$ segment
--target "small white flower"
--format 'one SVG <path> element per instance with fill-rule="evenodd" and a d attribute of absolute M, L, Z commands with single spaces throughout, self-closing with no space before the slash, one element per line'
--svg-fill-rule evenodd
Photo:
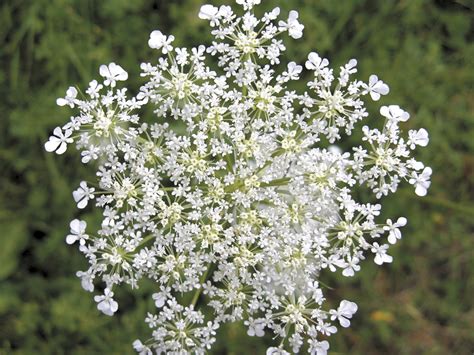
<path fill-rule="evenodd" d="M 334 145 L 329 145 L 327 149 L 329 153 L 341 155 L 343 154 L 343 150 L 339 146 L 332 144 Z"/>
<path fill-rule="evenodd" d="M 387 254 L 387 250 L 389 246 L 385 244 L 380 246 L 376 241 L 372 245 L 371 251 L 376 254 L 374 261 L 376 264 L 381 265 L 384 263 L 390 263 L 393 261 L 393 257 Z"/>
<path fill-rule="evenodd" d="M 380 109 L 380 114 L 385 117 L 391 121 L 396 122 L 404 122 L 408 120 L 410 116 L 409 113 L 403 110 L 397 105 L 390 105 L 388 106 L 382 106 Z"/>
<path fill-rule="evenodd" d="M 53 132 L 53 135 L 49 139 L 44 145 L 46 151 L 50 152 L 54 152 L 59 155 L 63 154 L 67 149 L 67 144 L 72 143 L 74 139 L 70 138 L 73 130 L 67 129 L 64 133 L 60 127 L 56 127 Z"/>
<path fill-rule="evenodd" d="M 209 20 L 211 21 L 211 26 L 215 26 L 218 20 L 217 21 L 219 10 L 218 8 L 214 6 L 209 4 L 204 4 L 206 5 L 201 6 L 200 10 L 199 15 L 198 15 L 200 19 Z"/>
<path fill-rule="evenodd" d="M 103 85 L 98 83 L 98 81 L 97 80 L 93 80 L 89 83 L 89 87 L 86 91 L 87 94 L 92 98 L 98 98 L 99 96 L 99 92 L 103 87 Z"/>
<path fill-rule="evenodd" d="M 265 324 L 263 320 L 255 320 L 251 318 L 249 320 L 244 322 L 244 324 L 248 326 L 247 334 L 250 336 L 254 336 L 261 337 L 265 335 L 264 328 L 265 328 Z"/>
<path fill-rule="evenodd" d="M 329 62 L 326 58 L 322 58 L 315 52 L 311 52 L 308 56 L 308 60 L 306 61 L 305 66 L 308 70 L 320 71 L 324 69 L 324 68 L 328 66 Z"/>
<path fill-rule="evenodd" d="M 80 184 L 79 188 L 77 190 L 73 191 L 73 197 L 75 201 L 77 204 L 78 208 L 82 209 L 86 207 L 88 203 L 89 200 L 94 198 L 93 192 L 96 190 L 94 188 L 90 188 L 88 187 L 86 182 L 84 181 L 83 180 Z"/>
<path fill-rule="evenodd" d="M 105 288 L 104 293 L 104 295 L 96 295 L 94 298 L 95 302 L 98 302 L 97 306 L 98 310 L 99 310 L 105 314 L 111 316 L 118 310 L 118 304 L 113 298 L 114 294 L 109 288 Z"/>
<path fill-rule="evenodd" d="M 165 294 L 162 292 L 158 293 L 154 293 L 152 296 L 152 297 L 155 302 L 155 306 L 158 308 L 162 308 L 164 305 L 167 299 L 166 294 Z"/>
<path fill-rule="evenodd" d="M 151 355 L 153 354 L 149 347 L 148 347 L 141 342 L 141 341 L 137 339 L 133 342 L 133 346 L 134 350 L 138 352 L 139 355 Z"/>
<path fill-rule="evenodd" d="M 409 181 L 409 183 L 415 186 L 415 193 L 419 196 L 425 196 L 427 193 L 427 191 L 431 184 L 430 178 L 432 173 L 432 169 L 429 167 L 425 167 L 421 174 L 419 174 L 415 172 L 412 173 L 412 177 Z"/>
<path fill-rule="evenodd" d="M 301 38 L 303 34 L 304 25 L 300 24 L 298 20 L 299 15 L 297 11 L 293 10 L 289 12 L 289 17 L 287 21 L 288 22 L 280 21 L 279 24 L 279 29 L 284 31 L 288 30 L 290 37 L 297 39 Z"/>
<path fill-rule="evenodd" d="M 271 347 L 267 349 L 266 354 L 267 355 L 290 355 L 290 353 L 280 348 L 275 347 Z"/>
<path fill-rule="evenodd" d="M 104 83 L 104 85 L 114 87 L 116 86 L 116 81 L 124 81 L 128 79 L 128 74 L 121 66 L 116 64 L 112 62 L 108 65 L 101 65 L 99 69 L 99 72 L 101 76 L 105 78 Z"/>
<path fill-rule="evenodd" d="M 387 220 L 387 224 L 388 225 L 384 226 L 384 230 L 389 231 L 389 235 L 387 239 L 388 239 L 389 243 L 394 244 L 402 237 L 399 227 L 403 227 L 407 224 L 407 220 L 405 217 L 401 217 L 394 223 L 389 219 Z"/>
<path fill-rule="evenodd" d="M 369 93 L 372 99 L 372 100 L 377 101 L 380 99 L 381 95 L 387 95 L 389 92 L 389 88 L 387 84 L 386 84 L 375 75 L 371 75 L 369 78 L 369 84 L 365 86 L 368 93 Z"/>
<path fill-rule="evenodd" d="M 302 67 L 301 65 L 298 65 L 294 62 L 289 62 L 287 66 L 287 71 L 284 72 L 283 75 L 285 77 L 289 80 L 296 80 L 299 78 L 299 74 L 301 73 L 303 68 Z"/>
<path fill-rule="evenodd" d="M 264 17 L 264 22 L 267 23 L 274 20 L 278 17 L 280 13 L 280 9 L 279 7 L 275 7 L 272 11 L 265 14 Z"/>
<path fill-rule="evenodd" d="M 416 145 L 424 147 L 428 145 L 429 141 L 429 135 L 426 129 L 422 128 L 417 131 L 415 130 L 411 130 L 407 133 L 409 133 L 408 145 L 409 144 L 411 149 L 415 149 Z"/>
<path fill-rule="evenodd" d="M 85 232 L 87 225 L 88 224 L 84 221 L 76 219 L 70 222 L 70 234 L 66 237 L 66 241 L 68 244 L 72 244 L 79 240 L 80 244 L 80 245 L 84 245 L 86 240 L 88 239 L 88 235 Z"/>
<path fill-rule="evenodd" d="M 310 350 L 312 355 L 327 355 L 329 348 L 330 347 L 328 341 L 325 340 L 320 342 L 320 341 L 315 340 L 313 341 L 309 341 L 311 342 L 311 346 Z"/>
<path fill-rule="evenodd" d="M 81 285 L 83 289 L 89 292 L 92 292 L 94 289 L 93 279 L 93 275 L 89 271 L 85 272 L 79 271 L 77 273 L 76 271 L 76 276 L 81 278 Z"/>
<path fill-rule="evenodd" d="M 342 273 L 343 275 L 344 276 L 349 277 L 353 277 L 355 274 L 355 272 L 360 271 L 361 267 L 358 264 L 360 260 L 356 257 L 353 257 L 347 261 L 347 263 L 345 266 L 345 268 Z"/>
<path fill-rule="evenodd" d="M 171 51 L 172 51 L 173 47 L 171 45 L 175 38 L 173 35 L 168 36 L 164 35 L 161 31 L 157 30 L 155 30 L 151 32 L 148 44 L 150 48 L 155 49 L 161 50 L 164 54 L 166 54 Z"/>
<path fill-rule="evenodd" d="M 358 307 L 356 303 L 345 300 L 342 300 L 337 310 L 331 310 L 330 312 L 331 316 L 331 320 L 335 320 L 337 318 L 339 322 L 342 327 L 346 328 L 350 326 L 350 320 L 352 317 L 357 311 Z"/>
<path fill-rule="evenodd" d="M 66 94 L 65 98 L 59 98 L 56 100 L 56 104 L 60 106 L 62 106 L 69 105 L 72 109 L 75 105 L 76 99 L 78 93 L 77 89 L 71 86 L 66 92 Z"/>
<path fill-rule="evenodd" d="M 244 10 L 248 10 L 252 9 L 255 5 L 257 5 L 261 3 L 261 0 L 236 0 L 237 4 L 242 5 L 244 9 Z"/>

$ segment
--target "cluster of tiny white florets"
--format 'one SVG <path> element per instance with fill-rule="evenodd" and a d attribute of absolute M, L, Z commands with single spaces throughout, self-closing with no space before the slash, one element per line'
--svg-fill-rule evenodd
<path fill-rule="evenodd" d="M 88 270 L 78 272 L 83 288 L 91 292 L 100 284 L 104 294 L 94 297 L 100 311 L 111 316 L 119 309 L 113 290 L 124 282 L 137 289 L 140 279 L 146 278 L 156 282 L 155 304 L 158 312 L 147 314 L 146 323 L 153 329 L 151 339 L 133 344 L 138 353 L 202 354 L 212 347 L 218 327 L 225 322 L 244 321 L 250 336 L 262 336 L 267 332 L 272 333 L 277 342 L 266 354 L 297 353 L 304 343 L 311 354 L 326 354 L 329 347 L 326 337 L 336 332 L 335 321 L 347 328 L 358 305 L 343 299 L 336 309 L 329 309 L 319 280 L 322 272 L 340 272 L 349 278 L 360 270 L 360 262 L 372 253 L 376 264 L 391 263 L 388 247 L 402 237 L 399 229 L 407 223 L 405 217 L 376 223 L 382 205 L 356 202 L 350 192 L 357 188 L 368 188 L 378 198 L 396 191 L 402 179 L 413 185 L 418 195 L 426 195 L 432 170 L 410 156 L 414 147 L 428 145 L 428 134 L 425 129 L 409 130 L 407 139 L 401 137 L 400 123 L 408 120 L 409 114 L 396 105 L 380 107 L 382 130 L 356 124 L 368 116 L 362 97 L 369 97 L 375 101 L 389 92 L 388 86 L 375 75 L 371 75 L 367 83 L 353 78 L 358 62 L 353 58 L 335 74 L 326 60 L 313 51 L 304 65 L 311 75 L 307 91 L 302 93 L 288 89 L 287 84 L 300 78 L 304 67 L 292 61 L 279 70 L 285 46 L 279 36 L 286 31 L 294 39 L 302 38 L 303 28 L 296 11 L 291 11 L 287 20 L 277 20 L 281 11 L 277 8 L 258 19 L 252 9 L 261 0 L 236 0 L 244 9 L 244 16 L 237 16 L 229 6 L 203 5 L 198 17 L 209 21 L 215 39 L 209 47 L 201 45 L 190 50 L 173 46 L 174 37 L 155 31 L 150 34 L 149 46 L 163 53 L 156 63 L 141 63 L 142 75 L 147 81 L 134 98 L 127 97 L 127 90 L 117 88 L 117 83 L 129 77 L 123 68 L 114 63 L 100 66 L 101 83 L 93 79 L 86 91 L 87 98 L 79 100 L 77 90 L 70 86 L 65 97 L 57 100 L 58 105 L 80 109 L 66 125 L 56 128 L 45 146 L 47 151 L 62 154 L 73 141 L 81 152 L 83 163 L 97 166 L 97 183 L 81 182 L 72 195 L 81 210 L 93 200 L 103 211 L 102 225 L 96 233 L 86 232 L 86 222 L 76 219 L 70 223 L 71 234 L 66 237 L 67 244 L 77 243 L 90 264 Z M 333 144 L 356 129 L 362 129 L 363 142 L 346 153 Z M 141 122 L 138 112 L 145 105 L 151 105 L 157 117 L 152 125 Z M 167 122 L 172 119 L 180 121 L 187 127 L 183 134 Z M 215 69 L 209 68 L 213 56 L 218 64 Z"/>

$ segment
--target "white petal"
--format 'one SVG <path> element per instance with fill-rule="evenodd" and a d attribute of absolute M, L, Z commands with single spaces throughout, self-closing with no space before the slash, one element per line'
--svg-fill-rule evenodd
<path fill-rule="evenodd" d="M 377 88 L 377 90 L 380 94 L 384 95 L 386 95 L 388 94 L 390 90 L 388 85 L 384 83 L 380 84 Z"/>
<path fill-rule="evenodd" d="M 77 219 L 75 219 L 70 222 L 70 227 L 71 233 L 78 234 L 82 233 L 81 232 L 81 221 Z"/>
<path fill-rule="evenodd" d="M 72 99 L 76 98 L 77 94 L 78 93 L 76 88 L 71 86 L 71 88 L 70 86 L 66 92 L 67 97 L 71 98 Z"/>
<path fill-rule="evenodd" d="M 389 107 L 385 106 L 382 106 L 380 109 L 380 114 L 385 117 L 388 118 L 390 118 L 391 117 Z"/>
<path fill-rule="evenodd" d="M 109 66 L 110 71 L 112 76 L 115 80 L 119 80 L 122 81 L 127 79 L 128 78 L 128 74 L 121 66 L 114 63 L 111 63 Z"/>
<path fill-rule="evenodd" d="M 378 92 L 372 91 L 370 91 L 370 95 L 372 99 L 372 100 L 377 101 L 379 100 L 381 96 Z"/>
<path fill-rule="evenodd" d="M 289 13 L 289 20 L 294 20 L 298 19 L 299 15 L 297 11 L 293 10 L 292 9 Z"/>
<path fill-rule="evenodd" d="M 378 78 L 376 74 L 375 76 L 374 74 L 370 76 L 369 79 L 369 86 L 373 86 L 378 82 Z"/>
<path fill-rule="evenodd" d="M 62 142 L 59 146 L 56 151 L 56 154 L 60 155 L 64 153 L 67 149 L 67 144 L 64 142 Z"/>
<path fill-rule="evenodd" d="M 375 259 L 374 257 L 374 262 L 378 265 L 382 265 L 383 263 L 383 259 L 380 254 L 376 254 Z"/>
<path fill-rule="evenodd" d="M 421 196 L 421 197 L 426 196 L 427 192 L 427 188 L 420 184 L 417 184 L 415 190 L 416 195 Z"/>
<path fill-rule="evenodd" d="M 66 243 L 70 245 L 74 244 L 78 239 L 76 235 L 70 235 L 72 234 L 68 235 L 67 235 L 66 239 Z"/>
<path fill-rule="evenodd" d="M 343 276 L 349 277 L 353 277 L 355 273 L 354 274 L 354 270 L 350 267 L 347 268 L 342 271 Z"/>
<path fill-rule="evenodd" d="M 50 140 L 44 144 L 45 150 L 48 152 L 54 152 L 58 147 L 61 143 L 61 142 L 58 138 L 54 137 L 50 137 Z"/>
<path fill-rule="evenodd" d="M 338 317 L 339 323 L 340 323 L 342 327 L 346 328 L 350 326 L 350 321 L 347 319 L 343 317 Z"/>
<path fill-rule="evenodd" d="M 163 40 L 164 35 L 160 32 L 162 31 L 155 30 L 151 32 L 150 37 L 148 43 L 149 47 L 155 49 L 159 49 L 163 46 L 164 38 Z"/>
<path fill-rule="evenodd" d="M 58 98 L 56 101 L 56 104 L 59 106 L 64 106 L 68 104 L 68 101 L 66 99 L 62 98 Z"/>
<path fill-rule="evenodd" d="M 111 300 L 110 303 L 110 309 L 114 314 L 118 309 L 118 304 L 115 300 Z"/>
<path fill-rule="evenodd" d="M 82 199 L 78 202 L 77 201 L 77 206 L 79 209 L 83 209 L 87 206 L 89 198 L 85 197 Z"/>
<path fill-rule="evenodd" d="M 56 127 L 53 132 L 54 135 L 60 138 L 63 137 L 62 129 L 60 127 Z"/>
<path fill-rule="evenodd" d="M 404 217 L 399 217 L 396 223 L 398 226 L 402 227 L 406 225 L 407 223 L 407 219 Z"/>
<path fill-rule="evenodd" d="M 110 72 L 107 66 L 105 65 L 101 65 L 99 69 L 99 72 L 102 77 L 108 77 L 110 76 Z"/>
<path fill-rule="evenodd" d="M 199 15 L 198 15 L 200 19 L 210 20 L 211 19 L 219 12 L 218 8 L 212 5 L 208 4 L 201 6 L 200 10 Z"/>

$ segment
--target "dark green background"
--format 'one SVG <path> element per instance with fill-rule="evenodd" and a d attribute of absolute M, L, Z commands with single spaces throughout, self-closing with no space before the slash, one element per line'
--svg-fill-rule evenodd
<path fill-rule="evenodd" d="M 380 268 L 367 260 L 357 277 L 343 280 L 336 278 L 331 280 L 333 300 L 345 298 L 358 302 L 360 308 L 350 329 L 342 330 L 331 339 L 331 347 L 337 354 L 471 354 L 474 350 L 474 68 L 474 1 L 470 0 L 264 0 L 266 6 L 280 6 L 282 11 L 297 8 L 306 27 L 303 40 L 287 40 L 287 59 L 303 63 L 308 52 L 315 50 L 329 58 L 336 67 L 354 56 L 360 62 L 360 78 L 366 80 L 371 73 L 375 73 L 392 87 L 390 95 L 381 99 L 381 104 L 399 104 L 413 114 L 405 129 L 424 127 L 430 131 L 430 147 L 420 150 L 418 157 L 433 168 L 433 183 L 428 197 L 418 199 L 407 185 L 385 203 L 386 216 L 406 216 L 409 220 L 402 241 L 392 249 L 394 263 Z M 91 296 L 81 289 L 75 272 L 86 267 L 85 261 L 76 249 L 65 244 L 69 221 L 79 215 L 70 195 L 80 179 L 94 172 L 80 165 L 79 155 L 72 151 L 60 157 L 45 154 L 42 146 L 52 128 L 66 121 L 72 112 L 54 105 L 56 97 L 62 96 L 69 85 L 84 86 L 97 75 L 99 64 L 116 61 L 130 73 L 130 88 L 136 90 L 140 85 L 139 62 L 156 60 L 156 53 L 146 46 L 149 33 L 158 28 L 176 36 L 176 44 L 190 46 L 209 41 L 207 23 L 197 18 L 201 0 L 172 1 L 120 0 L 2 0 L 0 9 L 0 354 L 130 354 L 134 338 L 146 339 L 149 335 L 143 320 L 147 310 L 154 310 L 149 298 L 153 286 L 145 284 L 137 293 L 119 292 L 120 313 L 112 319 L 98 313 Z M 271 339 L 248 338 L 240 324 L 221 329 L 215 354 L 263 354 Z M 93 219 L 94 211 L 89 209 L 81 215 Z M 376 112 L 378 106 L 370 105 L 371 112 Z"/>

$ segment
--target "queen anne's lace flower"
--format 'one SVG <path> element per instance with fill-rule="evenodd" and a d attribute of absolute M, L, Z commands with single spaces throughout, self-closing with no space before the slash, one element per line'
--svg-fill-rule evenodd
<path fill-rule="evenodd" d="M 330 309 L 319 277 L 322 273 L 341 272 L 343 276 L 352 277 L 359 271 L 364 260 L 372 257 L 376 264 L 390 263 L 389 247 L 401 238 L 400 228 L 407 224 L 406 217 L 380 222 L 381 204 L 356 201 L 354 189 L 367 189 L 380 198 L 396 191 L 403 181 L 413 184 L 418 195 L 426 195 L 432 170 L 412 157 L 413 149 L 428 145 L 428 133 L 425 129 L 411 130 L 404 136 L 400 126 L 410 118 L 409 114 L 397 105 L 381 106 L 379 129 L 360 124 L 368 115 L 365 105 L 366 97 L 376 101 L 389 92 L 388 85 L 373 74 L 367 83 L 354 78 L 357 72 L 357 60 L 351 59 L 336 72 L 329 65 L 329 60 L 311 51 L 305 64 L 311 78 L 304 93 L 290 90 L 287 84 L 300 78 L 304 66 L 293 61 L 279 67 L 285 47 L 280 37 L 286 31 L 292 38 L 300 38 L 304 30 L 296 11 L 291 11 L 287 20 L 278 20 L 280 9 L 276 8 L 257 18 L 252 9 L 260 0 L 238 0 L 245 13 L 240 17 L 228 6 L 203 5 L 199 13 L 200 18 L 209 21 L 215 39 L 208 48 L 202 45 L 189 49 L 172 46 L 174 38 L 156 30 L 151 33 L 148 45 L 163 54 L 156 63 L 141 63 L 142 76 L 147 80 L 134 98 L 123 88 L 117 88 L 117 82 L 127 80 L 128 74 L 117 64 L 101 65 L 99 71 L 104 81 L 91 80 L 85 98 L 77 98 L 78 91 L 72 87 L 56 102 L 61 106 L 77 107 L 79 111 L 65 126 L 55 128 L 44 149 L 63 154 L 69 144 L 75 142 L 84 164 L 95 164 L 98 181 L 93 183 L 82 182 L 72 195 L 80 210 L 92 202 L 104 212 L 98 232 L 86 232 L 86 222 L 76 219 L 71 222 L 67 243 L 77 242 L 90 264 L 88 270 L 76 272 L 83 288 L 91 293 L 102 282 L 103 294 L 94 296 L 99 311 L 112 316 L 119 308 L 113 290 L 124 283 L 136 289 L 141 279 L 148 278 L 157 284 L 152 296 L 157 312 L 147 314 L 145 321 L 153 331 L 150 339 L 132 343 L 138 354 L 167 353 L 203 353 L 211 348 L 220 324 L 242 320 L 252 337 L 271 333 L 280 339 L 266 354 L 286 354 L 298 352 L 305 342 L 310 353 L 320 355 L 328 353 L 329 342 L 320 338 L 336 333 L 338 324 L 348 327 L 358 305 L 344 299 L 337 309 Z M 355 130 L 362 131 L 362 142 L 349 151 L 343 151 L 338 141 Z M 152 107 L 157 118 L 150 124 L 142 123 L 138 113 L 144 104 Z M 169 120 L 179 120 L 185 132 L 169 124 Z"/>

